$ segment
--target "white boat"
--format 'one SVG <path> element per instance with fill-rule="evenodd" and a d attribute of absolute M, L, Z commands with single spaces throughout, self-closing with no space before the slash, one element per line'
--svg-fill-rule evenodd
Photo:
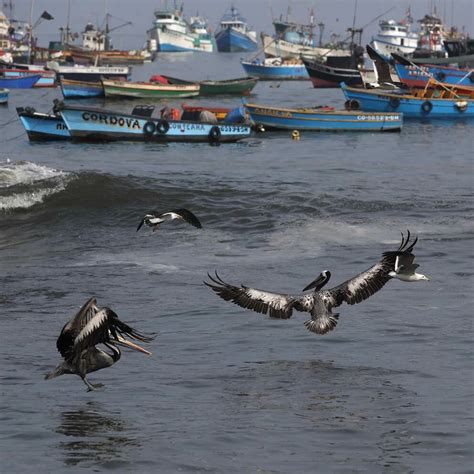
<path fill-rule="evenodd" d="M 410 23 L 406 21 L 397 22 L 393 20 L 383 20 L 379 22 L 380 31 L 372 39 L 372 46 L 378 53 L 389 58 L 391 53 L 406 55 L 412 54 L 418 46 L 419 36 L 418 34 L 410 31 Z"/>
<path fill-rule="evenodd" d="M 299 58 L 303 55 L 306 57 L 313 58 L 331 56 L 346 56 L 350 53 L 345 49 L 316 47 L 293 43 L 280 39 L 276 39 L 263 33 L 261 35 L 262 44 L 265 56 L 270 57 Z"/>
<path fill-rule="evenodd" d="M 184 19 L 182 9 L 177 9 L 173 11 L 165 10 L 157 10 L 154 12 L 155 18 L 152 28 L 148 31 L 149 37 L 148 46 L 151 52 L 177 52 L 190 51 L 213 52 L 217 49 L 213 36 L 208 31 L 206 23 L 199 17 L 193 18 L 192 26 Z"/>

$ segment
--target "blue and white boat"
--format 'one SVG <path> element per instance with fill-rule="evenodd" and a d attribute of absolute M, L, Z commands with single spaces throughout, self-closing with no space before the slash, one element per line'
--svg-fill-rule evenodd
<path fill-rule="evenodd" d="M 13 78 L 28 77 L 33 76 L 40 75 L 39 80 L 32 86 L 36 88 L 41 87 L 56 87 L 56 74 L 52 71 L 31 70 L 15 69 L 5 69 L 1 71 L 3 77 L 8 78 Z"/>
<path fill-rule="evenodd" d="M 246 22 L 246 19 L 240 15 L 239 11 L 232 5 L 230 11 L 223 16 L 220 22 L 219 29 L 215 36 L 218 52 L 239 52 L 254 51 L 258 49 L 257 37 L 257 33 L 249 29 Z"/>
<path fill-rule="evenodd" d="M 105 96 L 103 87 L 102 82 L 88 81 L 82 81 L 65 79 L 60 77 L 59 80 L 60 87 L 64 98 L 67 99 L 79 99 L 84 98 L 103 97 Z"/>
<path fill-rule="evenodd" d="M 56 114 L 46 114 L 37 112 L 33 107 L 20 107 L 16 109 L 21 122 L 24 127 L 30 141 L 57 140 L 66 140 L 71 138 L 68 130 L 61 116 Z"/>
<path fill-rule="evenodd" d="M 250 117 L 252 124 L 268 130 L 333 131 L 400 131 L 402 127 L 403 115 L 397 112 L 387 113 L 369 113 L 358 111 L 337 111 L 332 107 L 296 108 L 283 108 L 252 104 L 243 104 Z"/>
<path fill-rule="evenodd" d="M 91 107 L 75 107 L 63 105 L 58 109 L 73 139 L 89 141 L 115 141 L 120 140 L 170 142 L 202 142 L 215 143 L 234 142 L 250 136 L 251 130 L 248 125 L 176 120 L 170 120 L 147 117 Z"/>
<path fill-rule="evenodd" d="M 4 104 L 8 102 L 9 90 L 4 88 L 0 88 L 0 104 Z"/>
<path fill-rule="evenodd" d="M 214 37 L 209 32 L 206 23 L 199 17 L 191 18 L 189 23 L 184 19 L 182 7 L 181 9 L 167 10 L 168 9 L 154 11 L 155 19 L 152 27 L 148 32 L 149 37 L 148 46 L 150 52 L 183 52 L 190 51 L 213 52 L 217 49 Z"/>
<path fill-rule="evenodd" d="M 281 58 L 267 58 L 262 61 L 258 59 L 251 61 L 241 61 L 242 66 L 249 77 L 250 76 L 257 77 L 261 80 L 308 80 L 310 79 L 305 65 L 299 60 L 293 59 L 288 61 Z"/>
<path fill-rule="evenodd" d="M 42 75 L 32 75 L 34 76 L 16 77 L 10 77 L 0 76 L 0 88 L 17 89 L 27 89 L 31 88 L 38 82 Z"/>
<path fill-rule="evenodd" d="M 359 110 L 366 112 L 394 112 L 403 113 L 405 118 L 474 118 L 474 87 L 468 95 L 460 95 L 455 88 L 451 90 L 445 87 L 410 90 L 406 91 L 389 91 L 378 88 L 373 89 L 353 88 L 341 82 L 341 88 L 346 98 L 346 109 Z"/>

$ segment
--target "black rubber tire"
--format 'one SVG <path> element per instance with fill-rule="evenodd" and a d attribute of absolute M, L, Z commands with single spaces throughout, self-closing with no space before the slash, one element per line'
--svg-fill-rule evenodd
<path fill-rule="evenodd" d="M 440 71 L 437 75 L 439 81 L 443 82 L 445 79 L 446 78 L 446 74 L 442 71 Z"/>
<path fill-rule="evenodd" d="M 349 101 L 350 103 L 349 102 L 350 109 L 348 110 L 359 110 L 361 109 L 359 100 L 353 99 Z"/>
<path fill-rule="evenodd" d="M 209 138 L 210 142 L 215 143 L 219 142 L 221 137 L 221 131 L 219 127 L 215 125 L 216 126 L 211 127 L 211 128 L 209 132 Z"/>
<path fill-rule="evenodd" d="M 143 128 L 143 133 L 146 135 L 150 136 L 154 134 L 156 129 L 156 126 L 154 122 L 150 121 L 149 121 L 147 122 L 146 122 Z"/>
<path fill-rule="evenodd" d="M 170 126 L 168 121 L 162 119 L 160 120 L 159 120 L 157 124 L 156 129 L 159 134 L 166 134 L 169 130 Z"/>
<path fill-rule="evenodd" d="M 431 111 L 433 107 L 432 103 L 430 101 L 426 101 L 421 104 L 421 109 L 425 114 L 429 114 Z"/>
<path fill-rule="evenodd" d="M 397 109 L 400 105 L 400 98 L 396 97 L 391 97 L 389 101 L 389 103 L 392 109 Z"/>

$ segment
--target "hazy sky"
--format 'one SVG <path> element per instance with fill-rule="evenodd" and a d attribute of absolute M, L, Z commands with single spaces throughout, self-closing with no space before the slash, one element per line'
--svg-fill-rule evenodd
<path fill-rule="evenodd" d="M 250 26 L 257 30 L 272 34 L 272 12 L 275 17 L 286 14 L 289 5 L 291 5 L 291 18 L 295 21 L 308 21 L 310 9 L 314 9 L 316 23 L 322 22 L 326 24 L 324 39 L 329 41 L 329 35 L 334 32 L 345 35 L 345 28 L 352 26 L 356 0 L 232 0 L 183 0 L 184 11 L 187 18 L 197 13 L 208 18 L 211 27 L 215 30 L 222 15 L 233 3 L 247 19 Z M 141 47 L 146 39 L 146 30 L 151 27 L 154 9 L 164 6 L 166 0 L 71 0 L 71 26 L 73 31 L 82 32 L 87 21 L 101 25 L 105 16 L 106 4 L 110 14 L 114 16 L 111 21 L 111 29 L 130 20 L 134 25 L 119 28 L 111 34 L 115 48 L 128 49 Z M 365 27 L 363 41 L 368 43 L 378 28 L 378 22 L 373 19 L 393 7 L 391 11 L 382 17 L 386 18 L 401 19 L 410 4 L 414 20 L 420 19 L 435 6 L 447 26 L 455 25 L 459 28 L 465 27 L 470 36 L 474 36 L 474 0 L 357 0 L 356 25 Z M 49 40 L 59 39 L 59 27 L 66 24 L 68 0 L 34 0 L 33 23 L 45 9 L 56 19 L 42 22 L 35 31 L 41 45 L 46 47 Z M 29 21 L 31 0 L 15 0 L 14 5 L 16 18 Z M 168 0 L 169 6 L 173 5 L 173 0 Z M 10 0 L 0 0 L 4 4 Z"/>

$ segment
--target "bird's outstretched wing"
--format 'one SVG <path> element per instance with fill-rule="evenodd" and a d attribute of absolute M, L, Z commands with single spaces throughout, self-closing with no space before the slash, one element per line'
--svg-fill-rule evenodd
<path fill-rule="evenodd" d="M 57 340 L 57 349 L 66 360 L 71 354 L 75 339 L 82 329 L 87 325 L 97 312 L 97 299 L 93 297 L 86 301 L 86 302 L 76 314 L 63 328 Z"/>
<path fill-rule="evenodd" d="M 98 344 L 116 341 L 119 339 L 119 335 L 123 337 L 125 335 L 142 342 L 150 342 L 153 338 L 142 334 L 120 320 L 115 312 L 109 308 L 105 307 L 97 311 L 93 318 L 87 323 L 76 337 L 74 341 L 73 351 L 75 355 L 79 355 L 84 350 L 89 349 Z"/>
<path fill-rule="evenodd" d="M 392 278 L 389 273 L 394 270 L 397 258 L 414 258 L 412 251 L 417 242 L 417 236 L 410 244 L 410 233 L 408 230 L 406 240 L 402 232 L 402 240 L 398 249 L 394 251 L 383 252 L 382 259 L 370 268 L 350 279 L 333 288 L 321 292 L 321 296 L 328 299 L 332 307 L 336 307 L 340 305 L 344 302 L 351 305 L 359 303 L 373 295 L 378 291 Z"/>
<path fill-rule="evenodd" d="M 256 312 L 263 314 L 269 314 L 271 318 L 286 319 L 292 317 L 293 306 L 296 300 L 290 295 L 279 294 L 251 288 L 243 286 L 239 287 L 231 285 L 223 281 L 216 272 L 215 277 L 208 275 L 211 282 L 203 282 L 223 299 L 227 301 L 231 301 L 236 304 L 244 308 L 251 309 Z"/>
<path fill-rule="evenodd" d="M 198 228 L 202 228 L 201 223 L 194 213 L 186 209 L 180 208 L 181 209 L 176 209 L 163 213 L 159 217 L 165 220 L 181 219 Z"/>

